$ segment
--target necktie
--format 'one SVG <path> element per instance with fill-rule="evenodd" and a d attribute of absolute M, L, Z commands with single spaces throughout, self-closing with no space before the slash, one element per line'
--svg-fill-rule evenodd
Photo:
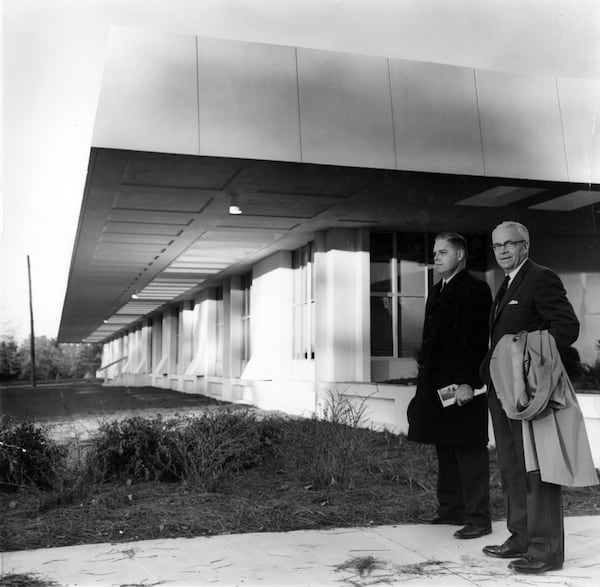
<path fill-rule="evenodd" d="M 494 317 L 496 316 L 500 305 L 502 300 L 507 292 L 509 281 L 509 277 L 510 276 L 506 275 L 497 293 L 494 303 Z"/>

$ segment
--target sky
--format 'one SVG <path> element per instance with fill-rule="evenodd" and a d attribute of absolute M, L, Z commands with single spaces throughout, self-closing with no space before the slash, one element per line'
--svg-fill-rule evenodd
<path fill-rule="evenodd" d="M 71 0 L 3 0 L 0 24 L 2 31 L 1 153 L 0 234 L 0 336 L 10 334 L 21 340 L 29 334 L 29 302 L 27 261 L 30 257 L 35 334 L 57 337 L 78 221 L 109 32 L 112 26 L 142 27 L 177 33 L 360 53 L 519 72 L 600 78 L 600 3 L 595 0 Z"/>

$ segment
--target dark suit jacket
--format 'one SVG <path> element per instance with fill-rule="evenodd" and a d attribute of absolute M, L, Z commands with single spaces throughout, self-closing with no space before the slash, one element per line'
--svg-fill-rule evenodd
<path fill-rule="evenodd" d="M 495 317 L 490 313 L 490 323 L 491 343 L 489 352 L 482 366 L 482 376 L 489 384 L 489 358 L 498 341 L 506 334 L 516 334 L 522 331 L 548 330 L 553 335 L 561 356 L 577 338 L 579 333 L 579 322 L 571 305 L 567 298 L 565 289 L 560 279 L 552 270 L 539 265 L 528 259 L 521 268 L 511 283 Z"/>
<path fill-rule="evenodd" d="M 436 390 L 452 383 L 466 383 L 475 388 L 482 384 L 479 374 L 479 367 L 488 349 L 488 321 L 491 305 L 491 292 L 487 284 L 463 270 L 452 279 L 440 294 L 441 281 L 434 287 L 427 300 L 419 364 L 419 373 L 416 393 L 408 408 L 409 431 L 408 438 L 418 442 L 451 446 L 486 446 L 488 439 L 487 403 L 485 396 L 479 396 L 464 406 L 443 407 Z"/>

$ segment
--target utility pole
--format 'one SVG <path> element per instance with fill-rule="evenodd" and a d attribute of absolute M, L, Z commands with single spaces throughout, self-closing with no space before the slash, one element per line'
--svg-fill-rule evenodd
<path fill-rule="evenodd" d="M 35 350 L 34 327 L 32 296 L 31 271 L 30 266 L 30 259 L 28 254 L 27 256 L 28 279 L 29 285 L 29 295 L 30 317 L 30 343 L 31 365 L 31 383 L 34 388 L 36 386 L 35 369 Z"/>

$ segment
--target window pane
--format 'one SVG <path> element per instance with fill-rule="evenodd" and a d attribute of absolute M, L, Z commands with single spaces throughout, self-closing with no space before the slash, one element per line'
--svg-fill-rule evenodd
<path fill-rule="evenodd" d="M 216 374 L 221 374 L 223 355 L 223 327 L 224 313 L 223 290 L 221 286 L 216 289 L 216 368 Z"/>
<path fill-rule="evenodd" d="M 180 344 L 179 340 L 180 336 L 180 324 L 182 320 L 182 314 L 181 309 L 178 308 L 176 317 L 174 321 L 175 330 L 174 334 L 175 356 L 175 363 L 178 364 L 179 362 L 179 350 Z"/>
<path fill-rule="evenodd" d="M 399 349 L 399 356 L 407 358 L 416 358 L 421 345 L 422 330 L 425 306 L 425 299 L 422 297 L 414 297 L 398 296 L 398 317 Z"/>
<path fill-rule="evenodd" d="M 421 233 L 397 233 L 397 254 L 399 259 L 421 263 L 425 262 L 427 257 L 426 244 L 427 238 L 425 234 Z"/>
<path fill-rule="evenodd" d="M 295 249 L 297 250 L 292 251 L 292 268 L 295 269 L 299 267 L 300 265 L 301 256 L 300 253 L 300 249 Z"/>
<path fill-rule="evenodd" d="M 303 311 L 302 322 L 303 320 L 302 337 L 302 353 L 304 359 L 310 359 L 310 335 L 311 313 L 311 307 L 310 303 L 305 303 L 302 307 Z"/>
<path fill-rule="evenodd" d="M 468 248 L 467 268 L 473 271 L 484 272 L 487 267 L 486 246 L 487 242 L 485 236 L 474 235 L 476 236 L 466 236 Z"/>
<path fill-rule="evenodd" d="M 426 269 L 427 257 L 426 244 L 427 242 L 426 235 L 417 233 L 399 233 L 397 236 L 397 251 L 398 267 L 397 271 L 398 281 L 398 292 L 403 295 L 414 296 L 426 296 Z"/>
<path fill-rule="evenodd" d="M 304 351 L 302 343 L 302 335 L 303 331 L 302 318 L 302 306 L 295 306 L 293 309 L 293 355 L 295 359 L 299 359 L 303 358 L 303 353 Z"/>
<path fill-rule="evenodd" d="M 315 359 L 315 349 L 316 327 L 316 317 L 315 304 L 314 300 L 309 304 L 310 312 L 310 324 L 309 347 L 309 354 L 307 358 L 311 359 Z"/>
<path fill-rule="evenodd" d="M 371 356 L 380 356 L 393 357 L 392 303 L 392 298 L 387 296 L 371 296 L 370 304 L 371 326 Z"/>
<path fill-rule="evenodd" d="M 242 322 L 243 335 L 242 346 L 242 351 L 241 353 L 243 361 L 249 361 L 251 356 L 251 346 L 250 323 L 250 319 L 244 319 Z"/>
<path fill-rule="evenodd" d="M 301 273 L 301 269 L 298 267 L 293 270 L 293 304 L 301 304 L 303 300 L 303 293 L 302 288 L 303 282 Z"/>
<path fill-rule="evenodd" d="M 400 259 L 398 262 L 398 289 L 401 294 L 405 296 L 426 296 L 427 267 L 424 263 Z"/>
<path fill-rule="evenodd" d="M 391 292 L 391 261 L 393 257 L 393 234 L 388 234 L 372 233 L 370 237 L 370 273 L 371 291 L 384 292 Z"/>
<path fill-rule="evenodd" d="M 314 358 L 314 322 L 315 318 L 313 298 L 314 292 L 314 248 L 312 242 L 305 246 L 295 250 L 292 255 L 293 281 L 293 355 L 294 359 L 309 359 Z"/>

